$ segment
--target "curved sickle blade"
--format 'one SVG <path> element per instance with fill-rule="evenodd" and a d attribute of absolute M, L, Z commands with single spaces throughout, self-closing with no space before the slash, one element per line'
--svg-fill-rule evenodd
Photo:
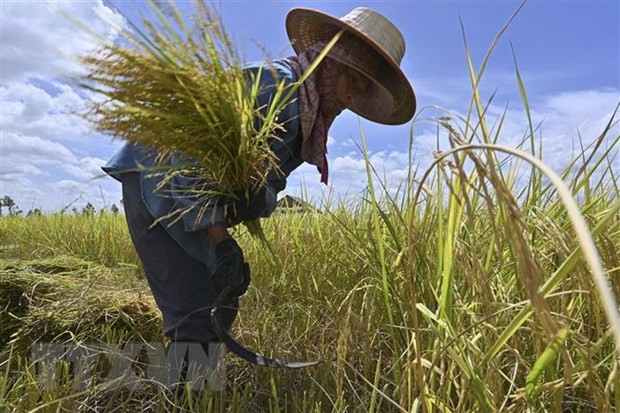
<path fill-rule="evenodd" d="M 268 358 L 246 348 L 231 337 L 226 331 L 220 318 L 220 307 L 222 304 L 223 296 L 227 295 L 226 289 L 218 297 L 214 306 L 211 310 L 211 321 L 215 332 L 218 337 L 227 347 L 233 354 L 250 363 L 261 366 L 276 367 L 295 369 L 314 366 L 320 364 L 322 361 L 300 362 L 294 362 L 283 360 Z"/>

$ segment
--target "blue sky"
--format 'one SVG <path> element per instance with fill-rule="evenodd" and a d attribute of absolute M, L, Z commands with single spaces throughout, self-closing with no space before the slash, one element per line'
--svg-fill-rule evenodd
<path fill-rule="evenodd" d="M 86 124 L 74 113 L 84 107 L 89 96 L 73 89 L 63 80 L 63 76 L 78 69 L 67 57 L 90 50 L 93 42 L 55 11 L 62 8 L 111 40 L 116 34 L 113 23 L 123 25 L 119 12 L 134 20 L 147 5 L 141 1 L 4 1 L 0 3 L 1 64 L 0 91 L 2 132 L 0 174 L 0 196 L 11 195 L 25 211 L 35 207 L 53 211 L 72 203 L 79 208 L 89 201 L 97 206 L 119 204 L 120 184 L 109 178 L 92 179 L 100 175 L 99 167 L 118 149 L 121 143 L 91 132 Z M 508 107 L 507 121 L 502 130 L 501 142 L 516 146 L 526 130 L 527 122 L 519 96 L 511 48 L 512 43 L 527 91 L 535 123 L 543 122 L 539 136 L 545 148 L 545 161 L 558 171 L 571 159 L 579 132 L 586 143 L 596 137 L 620 100 L 620 1 L 553 1 L 531 0 L 525 6 L 499 43 L 490 61 L 481 86 L 484 99 L 498 91 L 488 113 L 490 124 Z M 463 114 L 467 109 L 471 92 L 459 17 L 463 23 L 474 64 L 477 68 L 495 36 L 520 3 L 513 1 L 259 1 L 224 1 L 219 2 L 226 27 L 247 59 L 256 61 L 262 57 L 261 45 L 275 58 L 292 54 L 284 26 L 285 15 L 292 7 L 308 7 L 341 17 L 357 6 L 371 7 L 393 21 L 403 33 L 408 47 L 401 66 L 415 88 L 419 109 L 437 105 Z M 303 185 L 316 203 L 320 204 L 327 191 L 350 197 L 364 189 L 365 175 L 363 160 L 357 148 L 360 122 L 367 139 L 373 164 L 394 185 L 406 177 L 408 141 L 412 123 L 397 127 L 374 124 L 346 111 L 336 121 L 329 132 L 330 187 L 321 186 L 315 168 L 304 165 L 290 177 L 286 193 L 298 195 Z M 425 109 L 413 125 L 415 161 L 422 169 L 431 162 L 436 140 L 434 124 L 426 119 L 439 113 Z M 181 8 L 189 12 L 191 3 L 176 1 Z"/>

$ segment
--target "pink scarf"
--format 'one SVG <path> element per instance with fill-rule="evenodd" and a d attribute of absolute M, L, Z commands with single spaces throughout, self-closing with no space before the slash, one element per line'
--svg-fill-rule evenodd
<path fill-rule="evenodd" d="M 337 82 L 343 68 L 341 63 L 326 57 L 319 66 L 305 81 L 299 88 L 299 109 L 303 140 L 301 154 L 304 161 L 316 166 L 321 175 L 321 182 L 327 185 L 328 179 L 327 143 L 328 131 L 336 116 L 342 112 L 345 108 L 337 98 L 336 93 Z M 317 47 L 318 51 L 310 49 L 296 56 L 288 57 L 287 61 L 292 67 L 298 78 L 302 76 L 319 54 L 322 48 Z"/>

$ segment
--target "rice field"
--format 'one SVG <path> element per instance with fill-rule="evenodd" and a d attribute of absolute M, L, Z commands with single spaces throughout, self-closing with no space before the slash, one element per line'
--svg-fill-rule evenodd
<path fill-rule="evenodd" d="M 0 404 L 5 411 L 302 411 L 306 412 L 499 411 L 615 411 L 619 401 L 618 355 L 603 301 L 580 238 L 590 236 L 596 245 L 608 287 L 616 297 L 620 292 L 620 210 L 617 159 L 619 137 L 606 130 L 561 174 L 589 231 L 580 235 L 555 186 L 538 172 L 495 150 L 474 149 L 455 122 L 442 121 L 459 151 L 448 157 L 437 156 L 438 167 L 401 186 L 397 192 L 385 190 L 378 179 L 371 179 L 364 199 L 357 204 L 333 203 L 320 213 L 276 214 L 262 223 L 274 255 L 269 254 L 261 241 L 238 229 L 237 236 L 253 269 L 253 282 L 231 334 L 242 342 L 268 356 L 300 360 L 325 360 L 320 366 L 295 371 L 254 367 L 226 355 L 226 390 L 201 392 L 195 399 L 178 400 L 146 378 L 144 388 L 107 390 L 101 383 L 75 390 L 66 366 L 59 366 L 52 389 L 41 385 L 36 364 L 27 356 L 34 341 L 123 344 L 128 341 L 162 342 L 159 313 L 154 305 L 129 238 L 122 215 L 111 214 L 4 217 L 0 218 L 0 278 L 1 337 Z M 526 183 L 516 179 L 523 168 L 531 173 Z"/>
<path fill-rule="evenodd" d="M 324 360 L 319 366 L 297 370 L 273 369 L 250 366 L 227 353 L 225 389 L 175 394 L 134 370 L 139 386 L 110 386 L 108 381 L 92 379 L 88 386 L 79 386 L 68 362 L 58 362 L 47 376 L 31 356 L 33 342 L 74 344 L 101 343 L 117 349 L 128 342 L 168 344 L 161 334 L 161 319 L 143 276 L 122 215 L 112 213 L 0 216 L 0 410 L 10 412 L 157 412 L 180 411 L 205 412 L 614 412 L 620 405 L 618 297 L 620 293 L 620 136 L 615 112 L 599 136 L 581 137 L 584 149 L 557 176 L 541 163 L 545 142 L 531 121 L 526 93 L 517 68 L 516 76 L 528 122 L 521 149 L 500 146 L 503 119 L 488 119 L 478 86 L 492 48 L 477 73 L 470 64 L 473 90 L 469 112 L 461 116 L 447 111 L 433 118 L 439 134 L 447 136 L 450 150 L 437 149 L 432 167 L 422 171 L 412 154 L 409 177 L 395 189 L 377 176 L 368 159 L 363 131 L 359 132 L 368 170 L 367 192 L 355 202 L 333 199 L 320 212 L 275 214 L 261 223 L 269 247 L 242 227 L 234 231 L 252 268 L 252 285 L 242 300 L 240 314 L 231 332 L 237 340 L 267 356 L 295 360 Z M 110 369 L 109 358 L 98 366 L 103 377 Z"/>

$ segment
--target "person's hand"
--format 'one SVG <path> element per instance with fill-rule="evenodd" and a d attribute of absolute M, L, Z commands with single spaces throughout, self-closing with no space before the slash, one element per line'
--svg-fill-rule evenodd
<path fill-rule="evenodd" d="M 218 243 L 215 248 L 215 252 L 217 263 L 214 275 L 214 281 L 218 294 L 228 289 L 228 297 L 233 298 L 238 297 L 244 294 L 247 290 L 250 283 L 250 270 L 249 266 L 244 260 L 243 251 L 232 237 Z"/>
<path fill-rule="evenodd" d="M 228 212 L 228 225 L 232 226 L 244 221 L 252 221 L 269 215 L 276 208 L 277 196 L 275 191 L 268 183 L 255 192 L 249 190 L 245 191 L 238 191 L 237 194 L 238 199 L 232 200 Z"/>

